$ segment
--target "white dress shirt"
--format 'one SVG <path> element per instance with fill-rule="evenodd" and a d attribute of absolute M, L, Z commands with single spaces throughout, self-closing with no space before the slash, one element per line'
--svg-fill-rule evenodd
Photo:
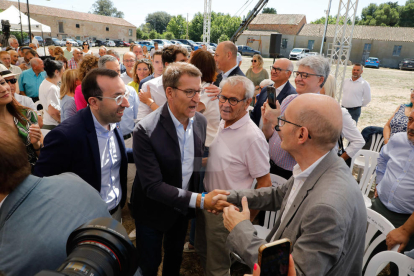
<path fill-rule="evenodd" d="M 163 88 L 162 76 L 155 78 L 144 83 L 142 88 L 139 88 L 146 92 L 148 91 L 148 86 L 150 89 L 151 97 L 158 106 L 160 106 L 164 104 L 167 100 L 165 93 L 164 86 Z M 137 119 L 139 121 L 152 112 L 152 110 L 149 106 L 145 104 L 141 104 L 139 107 Z"/>
<path fill-rule="evenodd" d="M 131 76 L 128 76 L 126 72 L 125 72 L 121 74 L 120 77 L 123 81 L 125 84 L 125 85 L 129 85 L 127 84 L 133 81 L 133 78 L 129 77 Z"/>
<path fill-rule="evenodd" d="M 353 82 L 352 78 L 343 81 L 343 85 L 342 106 L 348 108 L 363 107 L 367 105 L 371 100 L 371 92 L 369 83 L 361 77 L 354 81 Z"/>

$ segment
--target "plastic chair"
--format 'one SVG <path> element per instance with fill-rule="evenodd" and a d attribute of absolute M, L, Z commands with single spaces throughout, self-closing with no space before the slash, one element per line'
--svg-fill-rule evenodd
<path fill-rule="evenodd" d="M 44 139 L 45 137 L 50 131 L 50 130 L 45 129 L 41 129 L 41 132 L 43 136 Z"/>
<path fill-rule="evenodd" d="M 383 141 L 384 143 L 384 138 L 382 134 L 375 134 L 371 135 L 371 142 L 369 150 L 372 151 L 376 152 L 380 152 L 380 151 L 383 145 L 384 146 Z M 353 158 L 353 162 L 355 160 L 354 165 L 359 169 L 357 181 L 359 182 L 361 174 L 361 170 L 364 169 L 364 158 L 362 157 L 357 157 L 357 158 Z"/>
<path fill-rule="evenodd" d="M 373 257 L 369 263 L 365 273 L 366 276 L 376 276 L 390 261 L 396 264 L 398 268 L 399 276 L 408 276 L 406 275 L 414 276 L 414 259 L 400 253 L 392 251 L 384 251 L 377 254 Z"/>
<path fill-rule="evenodd" d="M 377 152 L 366 150 L 361 150 L 354 156 L 359 156 L 357 158 L 353 158 L 351 164 L 350 168 L 352 174 L 352 171 L 357 159 L 360 158 L 364 159 L 363 168 L 364 168 L 362 176 L 360 176 L 360 171 L 358 174 L 359 181 L 359 185 L 360 189 L 363 194 L 365 204 L 367 208 L 371 207 L 371 201 L 368 195 L 371 190 L 372 185 L 375 179 L 375 175 L 374 175 L 379 155 L 379 153 Z"/>
<path fill-rule="evenodd" d="M 368 224 L 366 234 L 365 245 L 364 249 L 363 266 L 364 267 L 373 251 L 381 242 L 385 240 L 387 234 L 395 228 L 387 219 L 380 214 L 371 209 L 367 208 L 367 220 Z M 398 244 L 393 247 L 390 251 L 397 251 L 400 245 Z M 382 233 L 374 239 L 375 234 L 379 231 Z M 365 275 L 370 275 L 369 273 Z"/>

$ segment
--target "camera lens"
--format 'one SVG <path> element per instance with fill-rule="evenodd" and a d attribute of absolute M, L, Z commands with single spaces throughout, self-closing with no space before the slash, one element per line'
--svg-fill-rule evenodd
<path fill-rule="evenodd" d="M 130 240 L 124 227 L 117 221 L 111 218 L 97 218 L 79 227 L 70 235 L 66 246 L 68 257 L 62 264 L 57 271 L 65 275 L 80 275 L 85 276 L 92 275 L 97 276 L 134 275 L 138 266 L 136 262 L 136 249 Z"/>

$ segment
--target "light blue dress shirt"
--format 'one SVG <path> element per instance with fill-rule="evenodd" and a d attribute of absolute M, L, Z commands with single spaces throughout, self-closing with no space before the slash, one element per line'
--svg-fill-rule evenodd
<path fill-rule="evenodd" d="M 387 144 L 382 149 L 378 161 L 376 172 L 377 172 L 377 176 L 376 180 L 378 184 L 377 189 L 378 195 L 382 203 L 391 211 L 403 214 L 412 214 L 414 211 L 414 145 L 408 139 L 406 131 L 393 135 Z"/>
<path fill-rule="evenodd" d="M 139 104 L 140 103 L 139 98 L 134 88 L 130 86 L 126 85 L 125 86 L 127 90 L 129 90 L 130 94 L 128 98 L 128 101 L 131 107 L 125 108 L 120 124 L 120 129 L 123 136 L 124 136 L 131 133 L 134 129 L 135 125 L 135 121 L 133 120 L 137 119 L 138 110 Z"/>
<path fill-rule="evenodd" d="M 186 129 L 184 131 L 184 127 L 173 114 L 168 105 L 168 110 L 173 122 L 176 129 L 177 134 L 180 148 L 182 169 L 182 189 L 178 188 L 180 195 L 186 193 L 183 191 L 188 191 L 188 184 L 194 170 L 194 134 L 193 129 L 194 117 L 189 118 L 189 122 Z M 197 193 L 193 193 L 190 200 L 189 207 L 195 208 L 196 206 Z"/>
<path fill-rule="evenodd" d="M 28 97 L 39 97 L 39 88 L 41 83 L 42 83 L 46 76 L 46 72 L 44 71 L 40 73 L 36 76 L 35 72 L 30 67 L 30 69 L 23 71 L 20 75 L 18 80 L 19 86 L 19 90 L 24 92 Z"/>
<path fill-rule="evenodd" d="M 114 131 L 116 124 L 110 124 L 110 130 L 105 129 L 98 121 L 91 111 L 98 140 L 100 156 L 101 168 L 101 187 L 100 194 L 102 199 L 107 203 L 109 211 L 118 206 L 122 197 L 122 192 L 120 182 L 120 177 L 121 157 L 119 145 Z"/>

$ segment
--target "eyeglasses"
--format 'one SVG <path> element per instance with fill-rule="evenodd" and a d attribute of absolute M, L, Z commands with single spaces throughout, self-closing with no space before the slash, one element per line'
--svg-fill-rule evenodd
<path fill-rule="evenodd" d="M 274 70 L 275 72 L 280 73 L 282 71 L 291 71 L 289 70 L 276 67 L 270 66 L 270 71 Z"/>
<path fill-rule="evenodd" d="M 122 104 L 124 98 L 128 100 L 130 93 L 129 91 L 126 91 L 124 95 L 120 95 L 114 98 L 109 97 L 97 96 L 96 97 L 96 98 L 105 99 L 111 99 L 115 101 L 117 105 L 121 105 L 121 102 Z"/>
<path fill-rule="evenodd" d="M 252 64 L 253 63 L 257 62 L 257 60 L 251 60 Z"/>
<path fill-rule="evenodd" d="M 199 93 L 202 94 L 204 91 L 204 89 L 196 90 L 188 89 L 190 90 L 183 90 L 176 87 L 173 87 L 171 88 L 179 90 L 185 93 L 188 98 L 192 98 L 197 94 L 195 93 Z"/>
<path fill-rule="evenodd" d="M 239 99 L 233 97 L 229 98 L 226 97 L 220 94 L 217 96 L 220 102 L 224 104 L 227 100 L 231 106 L 236 106 L 238 103 L 243 101 L 247 99 L 245 98 L 244 98 L 240 100 L 237 100 Z"/>
<path fill-rule="evenodd" d="M 278 119 L 278 123 L 275 128 L 277 130 L 275 131 L 280 131 L 280 127 L 284 126 L 285 123 L 288 123 L 298 127 L 303 127 L 303 126 L 293 123 L 284 119 L 283 116 L 279 116 Z M 308 134 L 308 138 L 311 139 L 311 137 L 309 133 Z"/>
<path fill-rule="evenodd" d="M 124 60 L 124 63 L 132 63 L 136 61 L 132 59 L 131 59 L 129 60 Z"/>
<path fill-rule="evenodd" d="M 15 84 L 17 81 L 17 79 L 15 78 L 11 79 L 8 80 L 6 79 L 4 80 L 8 83 Z"/>
<path fill-rule="evenodd" d="M 299 75 L 301 78 L 302 79 L 306 79 L 310 76 L 314 76 L 323 77 L 322 75 L 314 74 L 307 73 L 305 72 L 293 71 L 293 74 L 296 79 Z"/>

